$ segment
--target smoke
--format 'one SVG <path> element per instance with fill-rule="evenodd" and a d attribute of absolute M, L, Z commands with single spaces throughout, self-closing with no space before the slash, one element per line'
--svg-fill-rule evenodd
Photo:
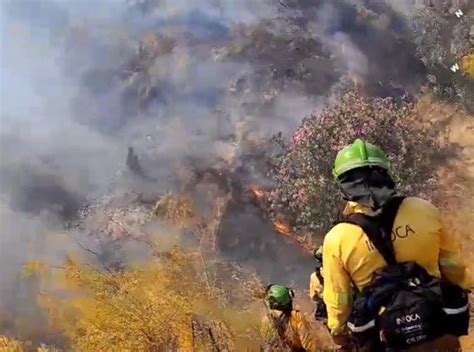
<path fill-rule="evenodd" d="M 409 43 L 404 38 L 403 21 L 386 5 L 384 16 L 377 16 L 375 5 L 365 4 L 370 11 L 362 13 L 348 2 L 314 1 L 150 0 L 61 1 L 57 0 L 2 1 L 0 164 L 0 203 L 2 220 L 0 268 L 0 308 L 13 298 L 17 275 L 24 263 L 39 254 L 31 250 L 32 244 L 52 248 L 41 253 L 57 261 L 64 257 L 64 251 L 45 241 L 46 235 L 61 229 L 76 218 L 82 206 L 106 195 L 122 193 L 136 189 L 154 192 L 177 189 L 175 166 L 190 158 L 198 161 L 201 169 L 231 166 L 243 173 L 240 182 L 268 182 L 258 162 L 247 160 L 255 145 L 280 131 L 289 136 L 297 128 L 302 118 L 321 109 L 326 96 L 345 74 L 357 74 L 368 85 L 378 87 L 373 94 L 388 94 L 381 86 L 400 85 L 417 88 L 416 61 Z M 309 258 L 298 261 L 297 250 L 278 241 L 270 238 L 271 232 L 260 218 L 244 209 L 229 217 L 227 228 L 244 225 L 234 236 L 253 237 L 228 251 L 229 256 L 257 268 L 272 279 L 294 275 L 302 267 L 296 280 L 303 287 Z M 139 156 L 146 179 L 134 177 L 126 169 L 125 158 L 131 145 Z M 276 255 L 287 260 L 292 269 L 279 276 L 273 259 Z M 258 257 L 252 245 L 269 249 L 269 255 Z M 257 239 L 261 230 L 266 236 Z"/>
<path fill-rule="evenodd" d="M 229 258 L 243 266 L 256 270 L 262 279 L 269 283 L 282 283 L 300 289 L 308 288 L 308 280 L 314 266 L 313 257 L 300 248 L 293 245 L 281 235 L 276 235 L 271 224 L 262 222 L 259 212 L 252 206 L 231 206 L 231 208 L 223 219 L 217 235 L 217 240 L 222 252 Z"/>
<path fill-rule="evenodd" d="M 40 259 L 59 265 L 77 239 L 71 237 L 67 242 L 48 239 L 51 233 L 59 232 L 77 217 L 82 206 L 106 194 L 124 192 L 134 187 L 165 190 L 173 187 L 173 166 L 188 155 L 205 160 L 211 166 L 219 156 L 220 148 L 216 143 L 223 133 L 233 132 L 232 122 L 225 124 L 219 123 L 220 116 L 215 112 L 217 103 L 227 91 L 229 82 L 244 72 L 251 70 L 246 63 L 216 63 L 210 54 L 214 42 L 228 39 L 232 23 L 251 24 L 270 13 L 270 7 L 261 5 L 205 2 L 193 7 L 183 1 L 156 2 L 153 11 L 142 12 L 139 6 L 132 7 L 123 1 L 30 1 L 2 1 L 1 80 L 0 166 L 1 250 L 0 310 L 32 319 L 38 318 L 34 310 L 15 311 L 14 306 L 35 306 L 34 295 L 19 299 L 18 290 L 29 291 L 18 274 L 29 260 Z M 132 145 L 137 149 L 152 184 L 143 185 L 127 173 L 125 162 L 126 150 Z"/>
<path fill-rule="evenodd" d="M 397 11 L 404 15 L 409 15 L 415 12 L 415 11 L 423 6 L 423 1 L 417 0 L 402 0 L 398 1 L 391 2 L 391 6 Z"/>

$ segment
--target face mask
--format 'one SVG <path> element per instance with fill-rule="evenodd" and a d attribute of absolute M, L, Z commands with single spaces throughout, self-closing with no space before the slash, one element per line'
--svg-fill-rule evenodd
<path fill-rule="evenodd" d="M 344 200 L 356 202 L 369 208 L 375 211 L 383 207 L 389 199 L 396 195 L 395 184 L 391 178 L 385 170 L 378 168 L 361 168 L 352 170 L 342 175 L 339 180 L 340 187 Z"/>

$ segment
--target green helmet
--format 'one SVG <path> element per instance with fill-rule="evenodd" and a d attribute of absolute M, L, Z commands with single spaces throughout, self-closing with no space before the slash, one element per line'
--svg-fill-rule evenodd
<path fill-rule="evenodd" d="M 284 310 L 291 307 L 294 295 L 294 291 L 289 288 L 281 285 L 276 285 L 272 284 L 267 287 L 265 300 L 268 302 L 270 308 L 278 310 Z"/>
<path fill-rule="evenodd" d="M 353 143 L 347 146 L 338 152 L 334 164 L 333 175 L 337 180 L 344 173 L 357 168 L 374 166 L 389 170 L 389 162 L 384 152 L 378 147 L 372 144 L 365 142 L 360 139 L 356 139 Z"/>

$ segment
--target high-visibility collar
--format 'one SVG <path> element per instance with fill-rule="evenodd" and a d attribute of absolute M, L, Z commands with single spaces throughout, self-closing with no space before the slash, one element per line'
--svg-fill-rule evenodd
<path fill-rule="evenodd" d="M 343 215 L 346 216 L 355 213 L 359 213 L 364 214 L 370 216 L 374 216 L 376 215 L 374 211 L 370 208 L 356 202 L 350 201 L 348 201 L 345 206 L 343 211 Z"/>

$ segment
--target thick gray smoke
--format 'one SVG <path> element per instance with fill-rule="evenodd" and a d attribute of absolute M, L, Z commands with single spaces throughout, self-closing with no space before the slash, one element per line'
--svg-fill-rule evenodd
<path fill-rule="evenodd" d="M 234 101 L 226 102 L 225 121 L 217 109 L 218 103 L 225 100 L 230 83 L 244 74 L 252 75 L 252 64 L 245 62 L 217 62 L 212 51 L 213 46 L 229 39 L 231 27 L 237 23 L 251 25 L 274 15 L 275 8 L 255 2 L 242 3 L 205 1 L 191 6 L 187 1 L 148 2 L 149 9 L 143 1 L 133 5 L 123 1 L 80 1 L 27 0 L 2 2 L 1 122 L 0 126 L 1 250 L 0 310 L 15 306 L 18 288 L 18 275 L 27 261 L 41 258 L 60 265 L 65 255 L 65 244 L 47 240 L 49 234 L 59 231 L 74 219 L 83 205 L 106 194 L 123 192 L 134 187 L 155 191 L 173 188 L 173 168 L 183 157 L 197 157 L 211 166 L 224 150 L 235 148 L 228 142 L 218 142 L 222 135 L 234 133 L 235 125 L 241 118 L 240 105 Z M 125 159 L 128 146 L 134 146 L 141 157 L 148 180 L 138 180 L 126 170 Z M 283 119 L 289 110 L 295 111 L 291 97 L 281 97 L 278 104 Z M 310 112 L 307 105 L 301 116 Z"/>
<path fill-rule="evenodd" d="M 105 195 L 136 189 L 154 192 L 176 188 L 174 168 L 186 158 L 198 159 L 202 168 L 233 162 L 244 169 L 250 165 L 243 160 L 236 163 L 245 153 L 245 142 L 268 138 L 280 131 L 289 135 L 297 128 L 302 118 L 320 109 L 325 98 L 345 74 L 356 74 L 366 84 L 371 94 L 388 94 L 401 85 L 416 89 L 418 81 L 410 65 L 418 64 L 407 42 L 403 40 L 404 26 L 402 19 L 389 6 L 363 11 L 349 2 L 320 1 L 148 0 L 83 0 L 11 0 L 1 2 L 2 18 L 0 158 L 0 215 L 2 227 L 0 237 L 0 307 L 13 299 L 16 276 L 24 263 L 38 255 L 31 245 L 47 247 L 46 234 L 57 231 L 74 220 L 83 205 Z M 233 217 L 243 227 L 234 234 L 266 231 L 246 209 Z M 137 178 L 127 170 L 125 159 L 130 145 L 139 154 L 145 177 Z M 229 252 L 235 259 L 258 266 L 252 249 L 244 246 Z M 276 244 L 262 260 L 270 271 L 274 271 L 273 260 L 280 244 Z M 51 251 L 43 251 L 53 260 L 62 261 L 65 252 L 51 245 Z M 253 168 L 245 171 L 265 183 L 264 172 Z M 248 243 L 270 246 L 260 239 Z M 377 15 L 377 11 L 387 11 L 381 20 Z M 307 275 L 304 271 L 298 279 L 302 283 Z M 403 11 L 410 7 L 409 1 L 404 1 Z M 297 262 L 294 253 L 290 256 L 292 265 Z M 252 218 L 247 229 L 244 223 L 248 217 Z M 358 5 L 373 6 L 361 0 Z M 277 273 L 271 272 L 271 278 L 278 278 Z"/>

